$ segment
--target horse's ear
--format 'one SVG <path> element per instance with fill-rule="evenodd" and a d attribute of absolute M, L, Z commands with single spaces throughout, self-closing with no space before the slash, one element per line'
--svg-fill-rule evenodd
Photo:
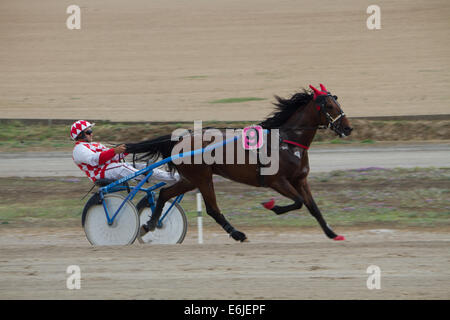
<path fill-rule="evenodd" d="M 324 92 L 328 92 L 328 91 L 323 84 L 320 84 L 321 90 Z"/>
<path fill-rule="evenodd" d="M 311 85 L 308 86 L 314 91 L 314 94 L 315 96 L 320 95 L 320 91 Z"/>
<path fill-rule="evenodd" d="M 308 86 L 314 91 L 314 95 L 313 99 L 315 100 L 318 96 L 322 95 L 326 95 L 326 93 L 320 91 L 311 85 Z"/>

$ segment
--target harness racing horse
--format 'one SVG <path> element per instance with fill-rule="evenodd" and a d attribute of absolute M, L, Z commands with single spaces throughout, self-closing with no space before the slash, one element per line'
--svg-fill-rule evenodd
<path fill-rule="evenodd" d="M 275 205 L 274 199 L 261 204 L 278 215 L 306 206 L 313 217 L 317 220 L 327 237 L 336 240 L 344 240 L 344 236 L 338 236 L 326 222 L 312 196 L 307 179 L 309 168 L 308 150 L 319 128 L 331 128 L 340 138 L 350 135 L 352 129 L 348 120 L 337 101 L 337 96 L 333 95 L 320 83 L 321 91 L 310 85 L 311 91 L 304 90 L 295 94 L 289 99 L 285 99 L 275 96 L 277 102 L 275 111 L 259 125 L 267 131 L 267 143 L 270 144 L 272 132 L 278 129 L 279 139 L 279 167 L 277 172 L 271 175 L 261 176 L 261 163 L 220 163 L 207 164 L 203 162 L 196 164 L 194 162 L 177 164 L 169 163 L 171 167 L 177 169 L 182 178 L 179 182 L 160 191 L 155 211 L 150 220 L 141 229 L 141 235 L 154 230 L 161 215 L 165 202 L 174 197 L 192 190 L 198 188 L 202 195 L 205 203 L 207 213 L 234 239 L 241 242 L 247 239 L 245 234 L 237 230 L 229 223 L 221 212 L 217 204 L 213 182 L 213 173 L 231 180 L 253 186 L 271 188 L 294 202 L 289 205 L 281 206 Z M 178 141 L 173 141 L 169 135 L 137 143 L 126 143 L 127 152 L 135 154 L 145 153 L 145 156 L 156 158 L 161 157 L 166 158 L 170 156 L 174 147 L 184 139 L 193 139 L 193 134 L 183 137 Z M 234 148 L 234 156 L 238 148 L 243 148 L 241 142 L 233 141 L 222 148 Z M 249 156 L 250 150 L 245 150 L 246 160 Z M 211 143 L 204 142 L 203 147 Z"/>

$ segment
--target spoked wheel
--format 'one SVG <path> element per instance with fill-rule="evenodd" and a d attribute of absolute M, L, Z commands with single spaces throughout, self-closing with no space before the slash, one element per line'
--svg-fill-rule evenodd
<path fill-rule="evenodd" d="M 140 226 L 138 212 L 135 206 L 132 202 L 126 201 L 111 225 L 108 224 L 105 212 L 103 206 L 98 200 L 98 195 L 95 202 L 94 196 L 88 202 L 86 206 L 83 218 L 83 225 L 85 232 L 87 238 L 92 245 L 128 245 L 133 243 L 137 236 Z M 109 214 L 111 218 L 126 198 L 119 194 L 109 194 L 104 196 L 104 200 Z"/>
<path fill-rule="evenodd" d="M 138 235 L 137 238 L 140 243 L 157 244 L 173 244 L 182 243 L 185 237 L 187 230 L 187 219 L 183 208 L 177 203 L 175 203 L 159 225 L 151 232 L 149 232 L 142 236 Z M 137 208 L 139 214 L 141 226 L 147 223 L 151 216 L 152 212 L 146 196 L 138 203 Z M 172 204 L 172 201 L 167 201 L 163 209 L 161 217 L 165 214 Z"/>

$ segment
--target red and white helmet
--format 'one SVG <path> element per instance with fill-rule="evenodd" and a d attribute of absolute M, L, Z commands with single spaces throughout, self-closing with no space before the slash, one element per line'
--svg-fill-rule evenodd
<path fill-rule="evenodd" d="M 71 135 L 72 140 L 75 140 L 80 133 L 88 128 L 95 126 L 95 123 L 91 123 L 87 121 L 83 120 L 79 120 L 72 124 L 70 132 L 70 137 Z"/>

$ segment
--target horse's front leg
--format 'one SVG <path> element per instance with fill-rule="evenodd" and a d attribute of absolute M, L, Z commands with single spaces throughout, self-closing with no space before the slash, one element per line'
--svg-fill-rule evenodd
<path fill-rule="evenodd" d="M 265 208 L 272 211 L 278 215 L 294 210 L 300 209 L 303 205 L 304 201 L 301 195 L 287 179 L 283 177 L 279 178 L 271 183 L 270 187 L 278 192 L 283 195 L 293 200 L 295 202 L 291 205 L 281 206 L 275 205 L 275 201 L 273 199 L 270 201 L 262 203 Z"/>
<path fill-rule="evenodd" d="M 302 179 L 298 184 L 297 189 L 302 195 L 305 201 L 305 205 L 308 209 L 311 214 L 318 222 L 321 227 L 325 233 L 329 238 L 337 241 L 346 239 L 342 236 L 338 236 L 331 228 L 326 222 L 312 196 L 309 186 L 306 179 Z"/>

